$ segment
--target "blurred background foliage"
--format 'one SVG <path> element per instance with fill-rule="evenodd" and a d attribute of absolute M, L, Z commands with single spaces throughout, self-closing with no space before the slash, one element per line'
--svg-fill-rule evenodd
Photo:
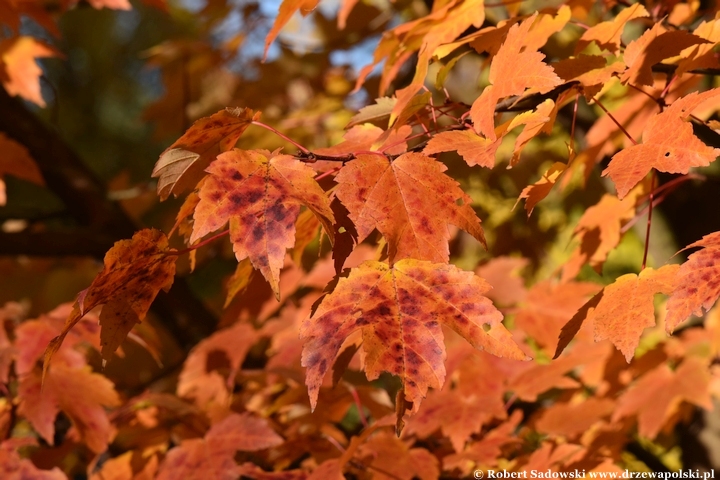
<path fill-rule="evenodd" d="M 139 227 L 151 226 L 170 231 L 181 200 L 172 199 L 160 204 L 150 175 L 160 153 L 197 119 L 231 105 L 262 111 L 262 120 L 310 149 L 332 145 L 341 140 L 345 126 L 358 108 L 389 92 L 379 92 L 379 76 L 372 76 L 354 92 L 357 71 L 372 60 L 373 50 L 385 30 L 428 13 L 431 2 L 419 0 L 362 0 L 352 9 L 343 30 L 336 25 L 340 0 L 322 2 L 316 12 L 306 17 L 296 15 L 270 47 L 267 59 L 263 61 L 264 40 L 277 12 L 279 1 L 219 0 L 171 0 L 165 9 L 134 1 L 132 10 L 97 10 L 82 2 L 60 17 L 58 37 L 27 19 L 20 30 L 41 38 L 62 52 L 63 58 L 43 59 L 42 91 L 48 106 L 43 109 L 27 105 L 63 137 L 107 188 L 107 198 L 119 204 Z M 495 169 L 470 168 L 453 153 L 443 157 L 451 174 L 473 198 L 490 242 L 487 252 L 461 233 L 452 244 L 453 263 L 470 270 L 498 254 L 528 257 L 527 280 L 537 281 L 555 275 L 571 253 L 573 229 L 582 213 L 612 187 L 595 172 L 587 175 L 587 184 L 574 177 L 562 191 L 555 191 L 528 216 L 517 199 L 524 186 L 536 182 L 553 162 L 567 159 L 573 105 L 567 100 L 552 134 L 533 139 L 516 168 L 507 168 L 517 132 L 506 137 Z M 49 251 L 47 257 L 0 255 L 0 303 L 19 299 L 34 316 L 69 300 L 89 284 L 99 268 L 101 259 L 87 256 L 53 256 Z M 4 232 L 32 229 L 72 228 L 74 222 L 65 205 L 47 189 L 8 177 L 8 204 L 0 208 L 0 221 Z M 196 272 L 190 275 L 187 263 L 179 269 L 212 312 L 221 315 L 227 279 L 237 266 L 228 245 L 213 245 L 199 250 Z M 720 228 L 707 221 L 690 227 L 663 218 L 662 207 L 654 216 L 649 265 L 681 261 L 682 254 L 670 259 L 678 247 Z M 646 222 L 640 217 L 599 273 L 586 266 L 579 279 L 608 283 L 622 273 L 640 271 Z M 471 104 L 487 81 L 487 59 L 467 48 L 456 51 L 457 63 L 445 81 L 450 98 Z M 108 368 L 129 385 L 144 383 L 158 368 L 147 354 L 136 354 L 134 360 L 144 366 L 128 369 L 122 361 Z M 564 57 L 582 31 L 572 26 L 553 36 L 543 50 L 549 60 Z M 240 141 L 241 148 L 295 149 L 265 130 L 251 128 Z M 586 130 L 603 112 L 581 101 L 578 113 L 577 140 L 582 147 Z M 182 346 L 173 342 L 172 331 L 161 334 L 169 364 L 182 357 Z M 606 97 L 626 100 L 636 94 L 612 82 Z M 392 88 L 405 86 L 414 73 L 411 60 L 403 67 Z M 521 12 L 529 13 L 560 2 L 526 1 L 517 6 Z M 487 9 L 487 24 L 494 24 L 509 15 L 505 6 Z M 432 87 L 439 68 L 433 65 L 426 83 L 439 103 L 446 95 Z M 600 18 L 603 2 L 570 2 L 589 6 L 587 16 Z M 315 262 L 319 244 L 302 259 L 307 269 Z M 683 218 L 681 204 L 668 207 Z M 238 311 L 232 307 L 222 314 L 226 319 Z M 691 238 L 677 239 L 691 227 Z M 151 323 L 162 332 L 162 326 L 151 317 Z"/>

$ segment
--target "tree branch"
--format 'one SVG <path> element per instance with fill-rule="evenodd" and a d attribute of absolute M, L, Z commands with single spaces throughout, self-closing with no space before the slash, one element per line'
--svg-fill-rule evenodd
<path fill-rule="evenodd" d="M 20 101 L 9 96 L 5 90 L 0 87 L 0 130 L 26 147 L 40 169 L 48 187 L 65 203 L 68 213 L 83 229 L 72 231 L 25 232 L 0 235 L 0 254 L 53 255 L 87 255 L 101 258 L 114 241 L 131 237 L 137 227 L 118 205 L 107 199 L 105 186 L 88 168 L 82 160 L 61 137 L 27 109 Z M 152 307 L 166 327 L 171 331 L 182 348 L 187 350 L 214 330 L 218 320 L 191 291 L 183 278 L 176 278 L 170 293 L 160 293 Z"/>

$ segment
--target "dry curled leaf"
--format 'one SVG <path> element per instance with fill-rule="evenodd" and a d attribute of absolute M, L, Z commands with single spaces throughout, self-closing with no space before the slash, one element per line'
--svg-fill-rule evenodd
<path fill-rule="evenodd" d="M 171 193 L 176 196 L 180 193 L 193 187 L 203 177 L 203 171 L 217 155 L 234 147 L 241 135 L 252 122 L 258 119 L 259 114 L 249 109 L 233 108 L 227 108 L 210 116 L 199 119 L 176 141 L 162 153 L 152 172 L 152 177 L 158 178 L 158 194 L 164 201 Z"/>
<path fill-rule="evenodd" d="M 135 325 L 143 319 L 156 296 L 161 289 L 168 291 L 174 280 L 176 256 L 169 250 L 167 237 L 160 231 L 152 229 L 145 229 L 138 232 L 129 240 L 118 241 L 105 255 L 104 268 L 93 281 L 91 285 L 79 295 L 60 335 L 52 340 L 45 351 L 44 375 L 46 374 L 52 357 L 59 348 L 68 332 L 88 312 L 97 306 L 104 305 L 100 314 L 102 355 L 105 362 L 109 359 Z"/>

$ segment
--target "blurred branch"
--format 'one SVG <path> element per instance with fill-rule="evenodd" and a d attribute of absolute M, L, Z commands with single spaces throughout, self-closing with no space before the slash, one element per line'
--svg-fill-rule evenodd
<path fill-rule="evenodd" d="M 111 247 L 116 239 L 105 233 L 85 228 L 72 229 L 74 230 L 33 232 L 24 231 L 15 233 L 0 233 L 0 254 L 5 255 L 58 256 L 90 256 L 102 258 L 107 250 Z"/>
<path fill-rule="evenodd" d="M 0 254 L 19 255 L 86 255 L 101 258 L 114 241 L 131 237 L 137 227 L 118 205 L 108 200 L 105 186 L 89 169 L 82 160 L 62 138 L 25 107 L 22 102 L 9 96 L 5 90 L 0 87 L 0 130 L 26 147 L 40 169 L 48 187 L 65 203 L 68 213 L 81 228 L 70 231 L 25 232 L 0 234 Z M 213 331 L 218 320 L 191 291 L 183 278 L 176 278 L 172 288 L 168 294 L 160 293 L 152 307 L 165 325 L 173 334 L 182 348 L 188 349 Z"/>

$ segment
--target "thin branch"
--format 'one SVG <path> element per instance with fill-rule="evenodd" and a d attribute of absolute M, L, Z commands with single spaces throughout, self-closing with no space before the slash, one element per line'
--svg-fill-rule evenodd
<path fill-rule="evenodd" d="M 645 269 L 647 262 L 647 258 L 649 249 L 650 235 L 651 226 L 653 209 L 654 191 L 655 185 L 655 175 L 651 172 L 651 187 L 649 197 L 648 220 L 647 218 L 646 234 L 643 257 L 642 265 L 641 270 Z"/>
<path fill-rule="evenodd" d="M 634 139 L 613 115 L 593 96 L 593 100 L 611 119 L 620 129 L 633 144 L 633 145 L 637 145 L 637 143 Z"/>
<path fill-rule="evenodd" d="M 271 126 L 259 121 L 252 121 L 251 124 L 255 125 L 270 131 L 279 137 L 295 146 L 299 150 L 305 154 L 311 153 L 303 146 L 292 139 Z"/>
<path fill-rule="evenodd" d="M 167 253 L 168 255 L 179 256 L 190 252 L 198 249 L 211 243 L 217 239 L 225 236 L 229 234 L 229 228 L 196 244 L 192 245 L 185 249 L 181 250 L 173 250 Z"/>

